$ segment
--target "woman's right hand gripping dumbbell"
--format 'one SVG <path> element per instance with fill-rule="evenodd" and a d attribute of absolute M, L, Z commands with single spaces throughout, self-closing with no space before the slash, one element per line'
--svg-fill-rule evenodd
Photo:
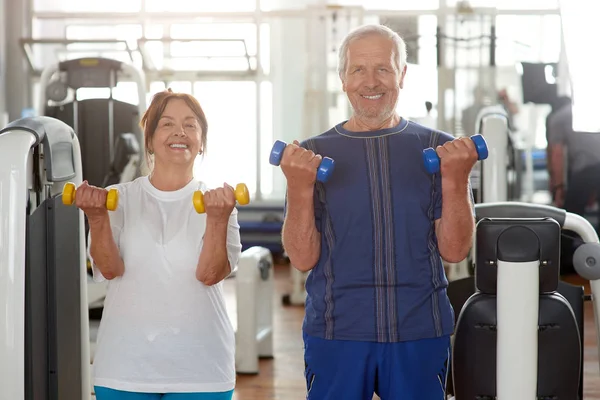
<path fill-rule="evenodd" d="M 322 156 L 300 146 L 299 142 L 295 140 L 292 144 L 288 144 L 283 152 L 280 163 L 280 166 L 287 180 L 289 189 L 309 189 L 312 191 L 317 179 L 317 172 L 322 160 Z"/>
<path fill-rule="evenodd" d="M 90 185 L 89 185 L 87 181 L 83 181 L 81 185 L 77 188 L 74 200 L 74 205 L 83 211 L 90 220 L 102 219 L 108 216 L 108 210 L 114 208 L 106 206 L 110 203 L 109 192 L 105 189 Z"/>

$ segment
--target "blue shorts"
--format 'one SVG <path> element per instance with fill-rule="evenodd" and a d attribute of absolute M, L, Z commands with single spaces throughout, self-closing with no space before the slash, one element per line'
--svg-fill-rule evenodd
<path fill-rule="evenodd" d="M 233 395 L 233 390 L 225 392 L 191 393 L 170 393 L 166 394 L 154 393 L 142 393 L 123 391 L 111 389 L 105 387 L 95 386 L 95 395 L 97 400 L 231 400 Z"/>
<path fill-rule="evenodd" d="M 362 342 L 338 340 L 328 340 L 303 334 L 305 349 L 305 375 L 307 391 L 307 400 L 371 400 L 374 392 L 383 400 L 444 400 L 450 345 L 450 336 L 438 338 L 394 343 Z"/>

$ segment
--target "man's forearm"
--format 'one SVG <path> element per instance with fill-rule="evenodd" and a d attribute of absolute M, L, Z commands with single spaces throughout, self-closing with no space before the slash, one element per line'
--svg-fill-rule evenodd
<path fill-rule="evenodd" d="M 554 190 L 556 187 L 564 184 L 564 155 L 563 151 L 564 147 L 559 144 L 549 145 L 550 163 L 550 174 L 551 180 L 550 182 L 551 188 L 549 189 Z"/>
<path fill-rule="evenodd" d="M 283 225 L 282 238 L 283 246 L 289 258 L 292 265 L 297 269 L 304 272 L 311 270 L 317 264 L 320 254 L 320 235 L 316 228 L 315 224 L 313 190 L 299 193 L 298 192 L 288 191 L 287 200 L 287 210 L 285 220 Z"/>
<path fill-rule="evenodd" d="M 455 263 L 464 260 L 467 256 L 469 251 L 472 246 L 475 223 L 473 216 L 473 210 L 469 191 L 470 189 L 468 184 L 462 184 L 458 185 L 451 183 L 442 181 L 442 213 L 437 234 L 439 251 L 442 257 L 445 261 Z"/>
<path fill-rule="evenodd" d="M 113 236 L 108 214 L 105 218 L 89 220 L 91 244 L 90 247 L 90 255 L 95 265 L 106 279 L 110 280 L 116 277 L 123 275 L 124 271 L 124 264 Z"/>
<path fill-rule="evenodd" d="M 208 286 L 216 284 L 227 277 L 231 271 L 231 267 L 229 263 L 227 251 L 227 239 L 228 221 L 213 221 L 207 220 L 206 230 L 203 241 L 202 249 L 196 269 L 196 278 L 201 282 Z"/>

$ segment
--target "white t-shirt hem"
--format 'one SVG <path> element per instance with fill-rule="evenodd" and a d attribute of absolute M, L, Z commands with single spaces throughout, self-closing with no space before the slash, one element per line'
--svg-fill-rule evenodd
<path fill-rule="evenodd" d="M 211 383 L 178 383 L 174 384 L 148 383 L 138 383 L 122 381 L 110 379 L 94 378 L 94 386 L 104 387 L 115 390 L 143 393 L 188 393 L 211 392 L 225 392 L 234 390 L 236 381 Z"/>

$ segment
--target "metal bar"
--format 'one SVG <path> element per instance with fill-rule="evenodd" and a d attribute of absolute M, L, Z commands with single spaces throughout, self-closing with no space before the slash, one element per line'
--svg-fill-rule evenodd
<path fill-rule="evenodd" d="M 236 19 L 255 20 L 258 14 L 254 11 L 246 12 L 174 12 L 170 13 L 160 12 L 144 12 L 145 20 L 154 22 L 163 21 L 180 21 L 197 20 L 194 22 L 201 23 L 200 19 Z M 96 12 L 73 13 L 63 12 L 42 11 L 33 13 L 33 18 L 43 20 L 62 19 L 101 19 L 114 22 L 133 21 L 130 23 L 135 23 L 141 20 L 139 12 L 132 13 Z M 264 20 L 270 18 L 324 16 L 330 14 L 337 10 L 330 8 L 323 8 L 310 10 L 284 10 L 260 11 L 260 17 Z M 368 16 L 383 16 L 388 17 L 434 15 L 440 15 L 441 9 L 430 9 L 428 10 L 364 10 L 363 15 Z M 493 15 L 560 15 L 560 9 L 496 9 Z M 480 9 L 474 8 L 470 15 L 489 15 L 489 9 Z"/>
<path fill-rule="evenodd" d="M 242 42 L 245 46 L 245 39 L 241 38 L 180 38 L 162 37 L 164 38 L 154 39 L 142 38 L 138 39 L 138 43 L 159 42 L 167 43 L 180 42 L 238 42 Z"/>
<path fill-rule="evenodd" d="M 261 114 L 261 77 L 263 69 L 262 67 L 261 48 L 261 23 L 260 0 L 256 0 L 255 16 L 256 20 L 256 69 L 258 72 L 255 76 L 256 98 L 256 151 L 256 174 L 255 178 L 256 186 L 255 200 L 259 202 L 262 198 L 261 163 L 261 131 L 262 127 Z M 251 70 L 250 60 L 245 40 L 244 42 L 244 48 L 246 52 L 248 63 L 248 69 Z"/>

